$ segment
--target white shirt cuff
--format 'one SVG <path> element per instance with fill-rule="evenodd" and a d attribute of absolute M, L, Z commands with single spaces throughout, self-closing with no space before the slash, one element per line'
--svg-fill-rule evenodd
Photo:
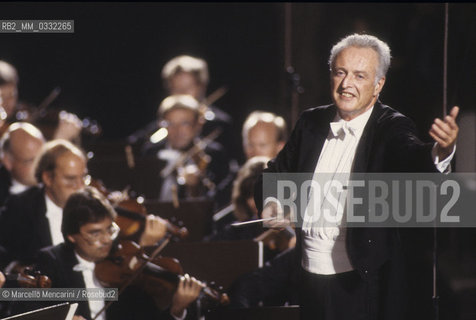
<path fill-rule="evenodd" d="M 435 165 L 438 171 L 442 173 L 450 173 L 451 171 L 451 166 L 450 164 L 454 156 L 456 148 L 456 144 L 454 147 L 452 152 L 446 159 L 440 160 L 437 153 L 437 143 L 435 142 L 432 149 L 432 157 Z"/>

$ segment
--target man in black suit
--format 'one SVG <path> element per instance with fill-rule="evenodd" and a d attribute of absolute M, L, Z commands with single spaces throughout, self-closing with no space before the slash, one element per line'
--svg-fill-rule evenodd
<path fill-rule="evenodd" d="M 103 288 L 94 272 L 95 263 L 107 257 L 113 245 L 113 241 L 117 236 L 119 231 L 114 222 L 117 214 L 107 200 L 94 188 L 87 187 L 70 196 L 63 210 L 62 231 L 65 242 L 58 245 L 43 249 L 40 253 L 37 265 L 37 269 L 51 278 L 53 288 Z M 193 278 L 187 276 L 182 278 L 172 299 L 172 304 L 167 311 L 162 311 L 155 307 L 152 297 L 148 296 L 139 288 L 128 288 L 121 295 L 118 302 L 114 302 L 106 313 L 101 313 L 97 319 L 125 319 L 129 320 L 150 319 L 183 319 L 186 314 L 184 309 L 198 297 L 203 285 Z M 92 319 L 104 307 L 105 301 L 97 300 L 80 301 L 76 314 L 75 319 Z"/>
<path fill-rule="evenodd" d="M 82 151 L 68 141 L 62 140 L 55 140 L 45 144 L 35 163 L 35 177 L 42 185 L 33 187 L 17 195 L 12 195 L 7 201 L 0 217 L 0 244 L 4 246 L 10 256 L 10 260 L 19 260 L 25 263 L 32 263 L 39 249 L 49 245 L 63 243 L 63 238 L 60 230 L 62 210 L 69 196 L 74 192 L 84 187 L 84 179 L 87 173 L 86 164 L 86 159 Z"/>
<path fill-rule="evenodd" d="M 454 152 L 458 128 L 455 121 L 458 111 L 457 106 L 442 120 L 436 119 L 429 133 L 437 143 L 433 144 L 424 144 L 417 138 L 414 123 L 393 109 L 380 103 L 378 97 L 385 83 L 385 76 L 390 64 L 390 50 L 387 44 L 373 36 L 353 34 L 343 39 L 332 48 L 329 60 L 331 75 L 331 92 L 334 104 L 306 110 L 298 121 L 289 141 L 277 157 L 269 163 L 266 172 L 310 173 L 319 178 L 323 173 L 348 175 L 352 172 L 427 172 L 446 171 Z M 333 224 L 305 225 L 298 232 L 297 262 L 301 271 L 300 299 L 302 319 L 405 319 L 405 279 L 401 248 L 396 230 L 377 228 L 345 228 L 340 220 Z M 263 218 L 276 216 L 280 205 L 273 196 L 264 200 Z M 258 207 L 263 203 L 261 188 L 257 188 L 256 200 Z M 313 212 L 309 205 L 304 213 L 313 217 Z M 283 221 L 272 221 L 269 226 L 283 225 Z"/>

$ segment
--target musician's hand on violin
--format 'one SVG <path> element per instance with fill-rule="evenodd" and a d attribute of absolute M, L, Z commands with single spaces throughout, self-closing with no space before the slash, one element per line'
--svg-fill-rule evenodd
<path fill-rule="evenodd" d="M 67 111 L 61 111 L 59 114 L 59 123 L 54 135 L 54 139 L 63 139 L 67 140 L 72 141 L 78 138 L 80 134 L 82 127 L 82 122 L 75 114 L 66 112 Z"/>
<path fill-rule="evenodd" d="M 0 273 L 0 288 L 4 286 L 2 285 L 4 285 L 6 280 L 5 276 L 1 271 Z"/>
<path fill-rule="evenodd" d="M 269 228 L 284 228 L 291 225 L 291 223 L 289 219 L 285 217 L 281 206 L 275 201 L 269 201 L 264 207 L 262 213 L 262 218 L 265 219 L 276 218 L 273 220 L 263 221 L 263 226 Z"/>
<path fill-rule="evenodd" d="M 175 293 L 172 300 L 171 310 L 171 314 L 176 317 L 182 317 L 185 310 L 191 303 L 197 299 L 200 293 L 204 286 L 204 284 L 192 277 L 187 274 L 185 274 L 180 280 L 179 284 Z"/>
<path fill-rule="evenodd" d="M 147 215 L 145 222 L 145 227 L 144 231 L 141 236 L 140 241 L 140 246 L 150 246 L 155 245 L 158 241 L 164 237 L 167 231 L 167 221 L 157 216 L 153 215 Z"/>

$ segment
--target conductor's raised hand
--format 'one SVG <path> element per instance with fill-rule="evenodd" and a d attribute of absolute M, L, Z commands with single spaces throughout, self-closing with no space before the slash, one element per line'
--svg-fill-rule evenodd
<path fill-rule="evenodd" d="M 456 123 L 456 119 L 459 112 L 459 107 L 455 106 L 451 110 L 449 115 L 447 115 L 443 120 L 436 118 L 429 132 L 430 136 L 437 142 L 437 152 L 439 161 L 446 159 L 453 151 L 455 146 L 458 134 L 459 128 Z"/>

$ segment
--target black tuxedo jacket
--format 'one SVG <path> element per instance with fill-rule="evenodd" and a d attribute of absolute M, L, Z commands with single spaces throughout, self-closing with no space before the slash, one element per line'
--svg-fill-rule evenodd
<path fill-rule="evenodd" d="M 11 175 L 6 168 L 2 165 L 0 165 L 0 206 L 2 206 L 10 194 L 9 190 L 12 184 L 11 177 Z"/>
<path fill-rule="evenodd" d="M 377 102 L 365 127 L 357 148 L 353 166 L 353 172 L 381 173 L 398 172 L 429 172 L 436 171 L 431 155 L 432 144 L 424 144 L 417 138 L 415 126 L 411 120 L 393 109 L 387 106 Z M 338 109 L 333 105 L 327 105 L 306 110 L 299 119 L 288 142 L 276 158 L 269 162 L 268 167 L 264 172 L 313 173 L 332 122 Z M 347 228 L 347 249 L 352 265 L 364 277 L 379 271 L 380 267 L 398 253 L 399 237 L 395 229 L 373 228 Z M 262 206 L 262 180 L 259 180 L 255 199 L 258 206 Z"/>
<path fill-rule="evenodd" d="M 0 245 L 5 248 L 11 260 L 20 260 L 26 263 L 33 263 L 40 249 L 52 244 L 51 235 L 48 220 L 46 216 L 46 205 L 44 189 L 39 187 L 31 187 L 31 188 L 19 194 L 10 196 L 7 201 L 0 215 Z"/>

